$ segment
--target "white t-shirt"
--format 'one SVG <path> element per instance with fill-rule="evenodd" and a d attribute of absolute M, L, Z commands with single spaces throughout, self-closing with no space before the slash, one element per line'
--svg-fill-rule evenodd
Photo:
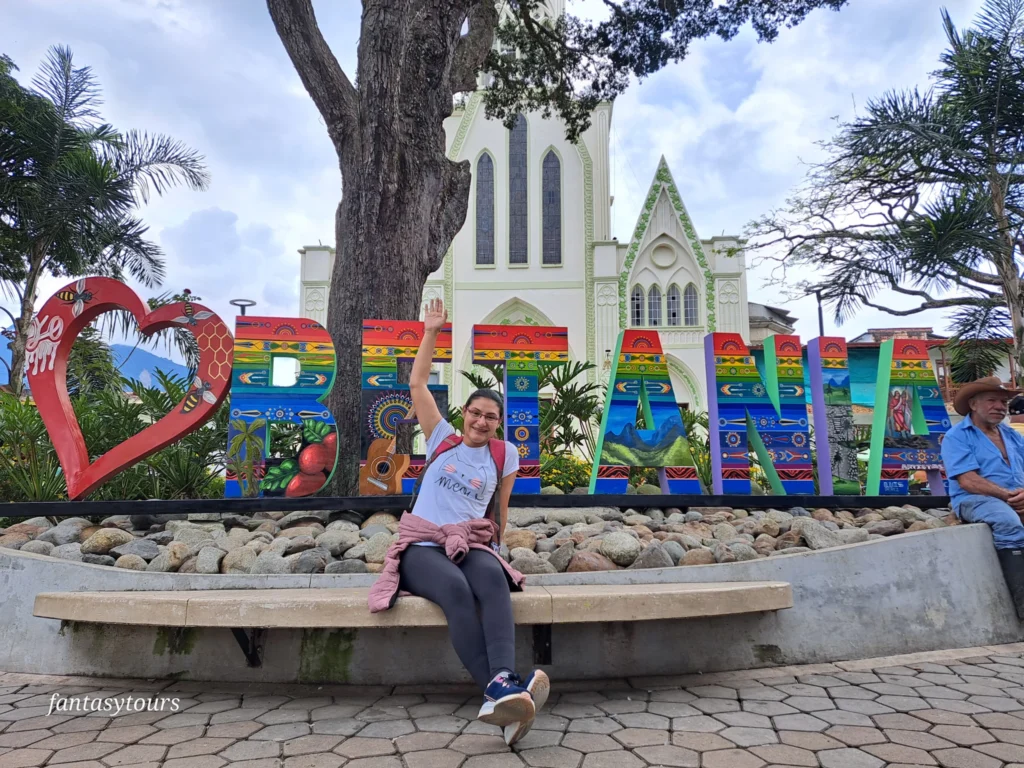
<path fill-rule="evenodd" d="M 417 515 L 438 525 L 452 524 L 484 517 L 497 484 L 495 467 L 488 445 L 474 448 L 462 444 L 446 451 L 430 464 L 423 477 L 413 511 Z M 436 425 L 427 442 L 426 454 L 429 459 L 444 440 L 456 431 L 447 421 L 443 420 Z M 519 456 L 515 446 L 506 440 L 505 463 L 502 478 L 519 470 Z"/>

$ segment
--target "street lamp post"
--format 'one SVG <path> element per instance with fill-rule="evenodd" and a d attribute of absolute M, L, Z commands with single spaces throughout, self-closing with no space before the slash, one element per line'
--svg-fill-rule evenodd
<path fill-rule="evenodd" d="M 242 316 L 246 316 L 246 309 L 249 307 L 255 306 L 258 302 L 248 299 L 232 299 L 228 303 L 239 308 Z"/>

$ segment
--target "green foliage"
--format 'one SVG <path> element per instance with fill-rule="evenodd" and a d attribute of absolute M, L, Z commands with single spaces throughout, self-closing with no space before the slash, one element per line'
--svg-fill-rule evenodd
<path fill-rule="evenodd" d="M 556 486 L 565 493 L 569 493 L 579 487 L 588 487 L 591 473 L 591 464 L 576 456 L 564 453 L 554 456 L 542 454 L 541 461 L 541 487 Z"/>
<path fill-rule="evenodd" d="M 208 422 L 197 430 L 112 478 L 90 494 L 87 500 L 216 498 L 223 495 L 224 446 L 227 440 L 228 407 L 226 402 Z M 11 501 L 41 501 L 66 499 L 66 489 L 63 474 L 48 435 L 36 408 L 23 399 L 5 393 L 0 395 L 0 498 Z M 121 383 L 132 391 L 130 395 L 120 388 L 85 391 L 71 400 L 92 460 L 170 412 L 184 396 L 188 386 L 187 378 L 164 374 L 158 370 L 155 376 L 159 386 L 147 387 L 136 381 L 124 379 Z"/>
<path fill-rule="evenodd" d="M 657 72 L 669 63 L 684 59 L 694 41 L 716 36 L 728 41 L 749 21 L 761 41 L 773 41 L 783 26 L 795 26 L 812 10 L 819 8 L 840 9 L 847 0 L 731 0 L 692 2 L 681 0 L 634 0 L 630 2 L 607 2 L 610 12 L 600 20 L 585 19 L 566 14 L 556 20 L 538 18 L 545 5 L 541 0 L 509 0 L 496 34 L 496 41 L 482 68 L 494 75 L 494 82 L 484 96 L 489 114 L 510 121 L 518 111 L 541 110 L 546 116 L 556 111 L 567 123 L 569 140 L 575 140 L 588 125 L 591 113 L 600 102 L 614 100 L 632 81 Z"/>
<path fill-rule="evenodd" d="M 893 91 L 869 102 L 863 115 L 841 127 L 836 137 L 825 146 L 829 159 L 812 167 L 805 186 L 781 209 L 752 224 L 749 232 L 781 267 L 775 271 L 776 280 L 797 295 L 815 294 L 834 307 L 837 321 L 849 319 L 868 306 L 902 317 L 930 309 L 958 309 L 954 330 L 963 342 L 975 342 L 996 307 L 1007 307 L 1018 358 L 1024 350 L 1024 326 L 1020 284 L 1024 221 L 1024 145 L 1019 138 L 1024 134 L 1024 0 L 985 0 L 973 28 L 958 30 L 945 10 L 941 16 L 947 43 L 930 89 Z M 960 375 L 967 376 L 992 367 L 984 345 L 975 344 L 955 361 Z M 892 307 L 885 298 L 893 293 L 909 297 L 908 306 Z"/>
<path fill-rule="evenodd" d="M 110 346 L 95 327 L 90 325 L 83 329 L 75 340 L 68 358 L 66 378 L 68 393 L 73 397 L 93 392 L 120 389 L 122 377 L 113 356 Z"/>
<path fill-rule="evenodd" d="M 266 419 L 256 419 L 249 421 L 240 418 L 231 420 L 230 425 L 235 432 L 228 447 L 226 458 L 227 469 L 237 476 L 243 497 L 257 497 L 260 489 L 260 479 L 257 475 L 258 462 L 264 451 L 263 432 L 267 426 Z"/>
<path fill-rule="evenodd" d="M 17 298 L 24 312 L 30 312 L 36 299 L 39 279 L 46 274 L 60 278 L 100 274 L 120 279 L 130 276 L 148 287 L 158 285 L 164 274 L 162 251 L 146 237 L 148 229 L 134 212 L 154 192 L 160 194 L 180 182 L 194 189 L 204 189 L 210 180 L 200 155 L 171 138 L 132 131 L 120 132 L 100 120 L 100 90 L 89 67 L 74 67 L 70 49 L 54 46 L 29 89 L 21 86 L 12 74 L 16 68 L 8 57 L 0 58 L 0 289 Z M 21 354 L 28 329 L 24 315 L 16 323 L 15 358 L 11 383 L 16 393 L 21 391 L 23 368 Z"/>

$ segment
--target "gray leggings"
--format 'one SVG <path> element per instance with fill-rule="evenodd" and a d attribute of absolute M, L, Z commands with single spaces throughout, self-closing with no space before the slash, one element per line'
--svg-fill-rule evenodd
<path fill-rule="evenodd" d="M 459 564 L 452 562 L 441 548 L 429 546 L 409 546 L 402 554 L 400 565 L 400 588 L 438 604 L 445 614 L 452 644 L 458 656 L 477 684 L 484 690 L 497 673 L 503 670 L 514 671 L 514 627 L 509 584 L 504 570 L 494 555 L 478 550 L 470 550 Z"/>

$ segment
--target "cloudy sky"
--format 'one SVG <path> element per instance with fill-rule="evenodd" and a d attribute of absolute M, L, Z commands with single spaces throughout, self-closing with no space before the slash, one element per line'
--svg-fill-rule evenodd
<path fill-rule="evenodd" d="M 152 201 L 142 212 L 154 238 L 168 254 L 166 289 L 190 288 L 227 319 L 235 314 L 226 301 L 238 297 L 255 299 L 261 314 L 295 315 L 298 307 L 299 246 L 333 241 L 333 214 L 341 191 L 337 161 L 323 125 L 284 52 L 262 0 L 9 0 L 1 3 L 0 51 L 13 57 L 27 83 L 53 43 L 71 46 L 77 64 L 92 66 L 104 91 L 103 117 L 118 128 L 139 128 L 172 135 L 205 154 L 213 182 L 206 192 L 178 190 Z M 805 175 L 805 163 L 820 158 L 816 143 L 833 135 L 837 121 L 851 119 L 869 100 L 889 89 L 925 86 L 944 44 L 939 11 L 946 6 L 961 27 L 970 23 L 982 0 L 854 0 L 841 12 L 820 11 L 770 45 L 758 44 L 749 29 L 728 43 L 715 40 L 696 44 L 687 59 L 632 87 L 616 102 L 613 127 L 613 235 L 627 241 L 660 154 L 666 155 L 701 237 L 742 232 L 746 223 L 781 203 Z M 356 0 L 314 2 L 322 29 L 343 67 L 353 75 L 360 6 Z M 943 325 L 939 313 L 904 319 L 869 310 L 839 329 L 827 318 L 825 331 L 850 337 L 867 328 L 895 325 Z M 784 305 L 800 318 L 799 330 L 806 339 L 818 334 L 814 301 L 805 300 Z M 779 305 L 783 301 L 777 288 L 762 288 L 764 268 L 750 275 L 750 299 Z M 569 11 L 587 12 L 587 4 L 568 0 Z M 44 297 L 60 285 L 50 281 L 41 289 Z"/>

